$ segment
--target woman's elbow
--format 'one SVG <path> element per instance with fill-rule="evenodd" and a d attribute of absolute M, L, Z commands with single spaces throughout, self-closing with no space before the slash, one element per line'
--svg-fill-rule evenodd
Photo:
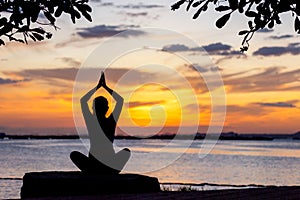
<path fill-rule="evenodd" d="M 87 104 L 87 102 L 86 98 L 82 97 L 80 100 L 80 104 L 82 105 Z"/>
<path fill-rule="evenodd" d="M 124 101 L 124 98 L 122 97 L 121 96 L 118 100 L 119 103 L 123 105 Z"/>

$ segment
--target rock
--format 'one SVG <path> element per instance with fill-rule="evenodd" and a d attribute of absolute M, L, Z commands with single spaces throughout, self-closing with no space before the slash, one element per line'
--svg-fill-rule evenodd
<path fill-rule="evenodd" d="M 160 192 L 160 186 L 157 178 L 142 175 L 134 174 L 125 174 L 107 175 L 85 174 L 81 172 L 58 172 L 54 171 L 52 172 L 34 172 L 26 173 L 23 178 L 23 185 L 21 189 L 21 198 L 31 198 L 48 197 L 71 196 L 82 196 L 102 194 L 113 194 L 132 193 Z"/>
<path fill-rule="evenodd" d="M 5 133 L 1 132 L 0 133 L 0 139 L 5 139 L 3 138 L 7 135 Z"/>
<path fill-rule="evenodd" d="M 292 135 L 292 138 L 295 140 L 300 140 L 300 131 Z"/>

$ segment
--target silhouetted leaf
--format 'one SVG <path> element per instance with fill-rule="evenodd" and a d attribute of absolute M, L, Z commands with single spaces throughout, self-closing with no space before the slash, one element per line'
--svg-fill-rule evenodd
<path fill-rule="evenodd" d="M 278 11 L 279 13 L 284 12 L 286 12 L 290 10 L 291 9 L 290 4 L 290 2 L 286 0 L 284 1 L 280 1 L 278 7 Z"/>
<path fill-rule="evenodd" d="M 72 12 L 71 15 L 71 19 L 74 24 L 76 23 L 75 19 L 76 21 L 75 16 Z"/>
<path fill-rule="evenodd" d="M 243 7 L 239 7 L 238 10 L 241 14 L 242 13 L 244 12 L 244 8 Z"/>
<path fill-rule="evenodd" d="M 5 43 L 1 38 L 0 40 L 0 46 L 3 45 L 5 45 Z"/>
<path fill-rule="evenodd" d="M 4 1 L 0 1 L 0 37 L 7 37 L 11 41 L 23 42 L 27 43 L 27 38 L 30 37 L 34 41 L 43 40 L 45 36 L 48 40 L 53 35 L 49 32 L 47 32 L 42 28 L 35 28 L 38 26 L 35 25 L 43 26 L 41 27 L 51 25 L 55 30 L 58 28 L 55 24 L 57 16 L 58 18 L 63 13 L 73 14 L 71 16 L 72 22 L 73 20 L 75 24 L 75 18 L 80 18 L 83 12 L 87 20 L 91 21 L 91 16 L 87 13 L 92 11 L 92 8 L 87 4 L 89 0 L 28 0 L 24 1 L 18 0 L 8 0 Z M 40 15 L 41 11 L 46 19 L 41 22 L 37 22 Z M 23 39 L 18 39 L 19 35 L 23 36 Z M 6 15 L 2 15 L 3 12 Z M 35 26 L 32 26 L 33 23 Z"/>
<path fill-rule="evenodd" d="M 32 22 L 36 22 L 38 18 L 40 12 L 40 8 L 37 6 L 32 6 L 31 9 L 30 14 L 31 12 L 31 20 Z"/>
<path fill-rule="evenodd" d="M 48 32 L 46 34 L 46 38 L 49 39 L 52 37 L 52 34 Z"/>
<path fill-rule="evenodd" d="M 5 25 L 7 23 L 7 19 L 3 17 L 3 18 L 0 19 L 0 27 Z"/>
<path fill-rule="evenodd" d="M 58 7 L 55 12 L 54 15 L 56 17 L 60 17 L 63 11 L 61 7 Z"/>
<path fill-rule="evenodd" d="M 243 53 L 248 50 L 248 47 L 246 46 L 244 46 L 240 48 L 241 53 Z"/>
<path fill-rule="evenodd" d="M 38 32 L 36 33 L 44 34 L 45 32 L 46 31 L 41 28 L 33 28 L 35 29 L 31 29 L 31 31 Z"/>
<path fill-rule="evenodd" d="M 194 19 L 198 18 L 202 11 L 202 8 L 199 8 L 197 12 L 193 15 L 193 19 Z"/>
<path fill-rule="evenodd" d="M 271 20 L 268 25 L 268 28 L 272 29 L 274 26 L 274 20 Z"/>
<path fill-rule="evenodd" d="M 189 0 L 186 10 L 187 11 L 189 11 L 190 8 L 194 1 L 195 0 Z"/>
<path fill-rule="evenodd" d="M 280 19 L 278 19 L 280 18 L 276 19 L 276 23 L 279 24 L 281 24 L 282 23 Z"/>
<path fill-rule="evenodd" d="M 193 2 L 192 7 L 197 7 L 203 2 L 198 1 L 194 3 Z"/>
<path fill-rule="evenodd" d="M 17 32 L 25 32 L 29 30 L 29 26 L 25 25 L 21 27 L 20 27 Z"/>
<path fill-rule="evenodd" d="M 295 32 L 298 32 L 296 33 L 300 34 L 300 21 L 298 17 L 296 17 L 294 22 L 294 26 Z"/>
<path fill-rule="evenodd" d="M 243 35 L 248 33 L 250 31 L 246 30 L 242 30 L 244 31 L 241 31 L 237 34 L 239 35 Z"/>
<path fill-rule="evenodd" d="M 296 6 L 295 11 L 297 15 L 300 15 L 300 4 L 299 2 Z"/>
<path fill-rule="evenodd" d="M 250 29 L 253 29 L 253 22 L 252 21 L 248 21 L 248 25 Z"/>
<path fill-rule="evenodd" d="M 174 10 L 179 9 L 182 4 L 185 3 L 186 0 L 181 0 L 177 2 L 171 6 L 171 10 L 176 11 Z"/>
<path fill-rule="evenodd" d="M 247 17 L 256 17 L 257 15 L 257 13 L 253 11 L 246 11 L 245 14 Z"/>
<path fill-rule="evenodd" d="M 54 13 L 54 8 L 53 3 L 52 5 L 50 0 L 50 4 L 49 2 L 48 7 L 49 13 Z"/>
<path fill-rule="evenodd" d="M 36 39 L 33 35 L 29 34 L 29 36 L 35 43 L 36 41 Z"/>
<path fill-rule="evenodd" d="M 300 0 L 184 0 L 177 0 L 177 2 L 172 8 L 172 10 L 178 9 L 182 5 L 186 2 L 187 4 L 186 10 L 188 11 L 192 10 L 192 7 L 198 8 L 194 11 L 193 20 L 199 17 L 200 13 L 205 12 L 209 5 L 214 4 L 215 6 L 215 11 L 220 12 L 228 10 L 231 13 L 226 14 L 220 18 L 216 21 L 216 27 L 221 28 L 226 24 L 230 17 L 230 14 L 237 10 L 248 18 L 255 18 L 247 21 L 249 28 L 248 32 L 242 31 L 239 32 L 239 35 L 244 35 L 244 39 L 242 43 L 243 50 L 247 50 L 249 45 L 248 43 L 251 39 L 254 33 L 259 30 L 267 27 L 271 29 L 274 28 L 275 23 L 280 24 L 282 23 L 280 14 L 286 12 L 291 12 L 292 16 L 299 18 L 294 20 L 296 25 L 300 19 Z M 295 29 L 300 35 L 300 26 L 299 29 L 295 25 Z"/>
<path fill-rule="evenodd" d="M 232 10 L 236 10 L 238 7 L 238 0 L 227 0 L 229 1 L 229 5 Z"/>
<path fill-rule="evenodd" d="M 85 12 L 82 12 L 82 14 L 88 21 L 92 22 L 92 19 L 89 13 Z"/>
<path fill-rule="evenodd" d="M 24 40 L 20 39 L 16 39 L 14 40 L 21 43 L 25 43 Z"/>
<path fill-rule="evenodd" d="M 254 18 L 254 22 L 256 26 L 256 28 L 263 28 L 262 25 L 261 17 L 258 15 Z"/>
<path fill-rule="evenodd" d="M 41 35 L 37 33 L 33 32 L 32 35 L 39 41 L 45 40 L 43 39 L 45 38 Z"/>
<path fill-rule="evenodd" d="M 208 9 L 208 5 L 206 4 L 204 4 L 202 8 L 202 11 L 206 11 Z"/>
<path fill-rule="evenodd" d="M 13 28 L 11 24 L 5 26 L 1 29 L 0 30 L 0 35 L 3 35 L 7 33 L 12 31 L 12 27 Z"/>
<path fill-rule="evenodd" d="M 83 4 L 80 5 L 83 7 L 86 12 L 92 12 L 92 9 L 89 5 Z"/>
<path fill-rule="evenodd" d="M 27 34 L 23 33 L 23 37 L 26 44 L 28 44 L 26 37 L 26 35 Z"/>
<path fill-rule="evenodd" d="M 75 10 L 73 10 L 73 13 L 78 20 L 81 16 L 79 12 Z"/>
<path fill-rule="evenodd" d="M 243 13 L 244 11 L 244 7 L 246 4 L 246 0 L 240 0 L 239 4 L 238 5 L 238 9 L 240 13 Z"/>
<path fill-rule="evenodd" d="M 220 12 L 223 11 L 230 10 L 230 7 L 228 6 L 221 6 L 223 5 L 216 7 L 215 10 Z"/>
<path fill-rule="evenodd" d="M 220 18 L 216 21 L 216 26 L 219 28 L 221 28 L 226 24 L 230 17 L 231 13 L 227 13 L 229 14 L 226 14 Z"/>
<path fill-rule="evenodd" d="M 49 20 L 51 24 L 55 24 L 53 23 L 57 20 L 48 12 L 45 12 L 44 10 L 44 13 L 45 17 Z"/>
<path fill-rule="evenodd" d="M 21 43 L 25 43 L 24 42 L 22 39 L 18 39 L 14 37 L 10 36 L 9 39 L 11 41 L 16 41 Z"/>

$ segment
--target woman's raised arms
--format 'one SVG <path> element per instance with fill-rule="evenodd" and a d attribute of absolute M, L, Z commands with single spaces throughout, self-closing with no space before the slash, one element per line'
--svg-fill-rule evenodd
<path fill-rule="evenodd" d="M 109 117 L 111 117 L 112 116 L 116 122 L 118 121 L 122 108 L 124 100 L 122 96 L 121 96 L 116 92 L 107 86 L 104 73 L 102 71 L 101 76 L 97 87 L 101 88 L 100 87 L 102 86 L 108 93 L 112 95 L 112 96 L 116 102 L 116 105 L 113 111 Z"/>

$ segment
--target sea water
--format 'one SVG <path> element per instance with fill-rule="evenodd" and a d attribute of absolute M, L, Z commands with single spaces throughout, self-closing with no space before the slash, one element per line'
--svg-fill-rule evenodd
<path fill-rule="evenodd" d="M 128 147 L 134 154 L 135 160 L 129 162 L 125 168 L 125 172 L 140 173 L 158 178 L 160 183 L 167 185 L 178 184 L 184 183 L 185 184 L 195 185 L 203 183 L 207 183 L 206 188 L 216 188 L 217 185 L 224 189 L 229 185 L 274 185 L 281 186 L 300 185 L 300 140 L 294 140 L 252 141 L 218 141 L 212 150 L 205 156 L 199 156 L 199 151 L 202 147 L 203 140 L 197 140 L 192 143 L 184 154 L 178 154 L 182 149 L 186 147 L 186 141 L 182 140 L 173 141 L 172 146 L 161 150 L 163 146 L 168 146 L 169 140 L 149 140 L 115 140 L 116 147 Z M 69 140 L 65 139 L 49 140 L 9 140 L 5 139 L 0 141 L 0 199 L 15 198 L 20 198 L 20 189 L 22 185 L 22 178 L 26 172 L 41 171 L 66 171 L 77 170 L 69 158 L 69 153 L 75 150 L 87 154 L 88 152 L 88 140 Z M 161 163 L 177 153 L 178 158 L 162 167 Z"/>

